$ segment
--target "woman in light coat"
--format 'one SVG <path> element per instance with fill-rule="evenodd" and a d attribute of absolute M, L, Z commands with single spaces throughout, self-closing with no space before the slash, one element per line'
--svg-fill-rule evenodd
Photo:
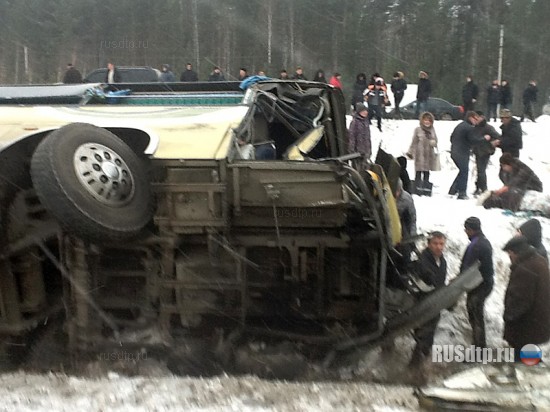
<path fill-rule="evenodd" d="M 430 170 L 438 170 L 436 158 L 437 146 L 438 142 L 434 126 L 434 116 L 428 112 L 423 112 L 420 117 L 420 125 L 415 129 L 410 147 L 407 154 L 410 158 L 414 159 L 415 169 L 415 179 L 416 193 L 420 195 L 431 193 L 431 183 L 429 182 Z"/>

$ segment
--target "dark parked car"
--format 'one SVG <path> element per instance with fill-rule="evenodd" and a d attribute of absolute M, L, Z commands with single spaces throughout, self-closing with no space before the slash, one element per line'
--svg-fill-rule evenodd
<path fill-rule="evenodd" d="M 457 106 L 450 103 L 445 100 L 438 98 L 429 98 L 427 104 L 426 111 L 430 112 L 439 120 L 461 120 L 464 116 L 464 110 L 463 106 Z M 416 108 L 417 102 L 416 100 L 400 108 L 403 118 L 408 119 L 416 119 Z M 388 113 L 388 117 L 395 117 L 395 109 Z"/>
<path fill-rule="evenodd" d="M 159 82 L 160 71 L 150 67 L 126 67 L 122 66 L 117 68 L 117 70 L 120 74 L 122 83 L 138 83 Z M 105 83 L 107 68 L 100 68 L 94 70 L 87 75 L 84 80 L 85 83 Z"/>

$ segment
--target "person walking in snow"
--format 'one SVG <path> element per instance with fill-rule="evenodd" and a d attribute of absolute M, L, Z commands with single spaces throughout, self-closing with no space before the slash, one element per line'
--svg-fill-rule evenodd
<path fill-rule="evenodd" d="M 484 317 L 484 307 L 485 301 L 493 289 L 494 281 L 494 272 L 492 256 L 492 246 L 481 230 L 481 223 L 479 218 L 471 216 L 464 223 L 464 228 L 470 242 L 462 258 L 460 269 L 461 273 L 469 268 L 478 262 L 480 263 L 479 270 L 483 279 L 482 283 L 477 287 L 467 293 L 467 309 L 469 321 L 472 328 L 473 338 L 473 344 L 477 347 L 486 347 L 486 335 Z"/>

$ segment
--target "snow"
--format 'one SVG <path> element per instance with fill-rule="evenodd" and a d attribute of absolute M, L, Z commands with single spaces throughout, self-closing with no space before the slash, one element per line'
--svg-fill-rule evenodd
<path fill-rule="evenodd" d="M 410 411 L 419 408 L 411 385 L 382 385 L 368 382 L 387 382 L 395 378 L 401 382 L 413 344 L 409 335 L 396 340 L 397 350 L 388 356 L 378 351 L 373 351 L 365 356 L 354 373 L 354 382 L 299 382 L 267 381 L 252 377 L 235 377 L 221 376 L 205 379 L 174 377 L 167 371 L 143 377 L 125 377 L 112 372 L 96 378 L 73 377 L 60 374 L 34 375 L 21 372 L 0 375 L 0 410 L 34 411 L 67 410 L 112 411 L 158 411 L 179 410 L 212 412 L 221 411 L 393 411 Z M 451 278 L 457 274 L 462 255 L 468 243 L 463 227 L 464 220 L 471 215 L 480 218 L 484 232 L 494 247 L 495 286 L 485 305 L 488 346 L 493 347 L 505 346 L 502 336 L 503 299 L 509 276 L 509 258 L 501 248 L 515 233 L 517 227 L 530 217 L 528 211 L 509 215 L 498 209 L 485 210 L 473 196 L 468 200 L 458 200 L 446 194 L 457 172 L 448 152 L 450 145 L 449 136 L 458 122 L 435 121 L 441 155 L 442 171 L 430 174 L 434 185 L 432 198 L 414 196 L 418 217 L 418 229 L 422 232 L 440 230 L 448 235 L 446 254 Z M 542 180 L 546 188 L 550 187 L 550 165 L 547 159 L 547 130 L 550 125 L 550 116 L 541 116 L 536 123 L 526 122 L 522 124 L 525 134 L 521 160 L 530 165 Z M 373 147 L 380 147 L 397 156 L 407 152 L 417 121 L 402 121 L 384 120 L 382 133 L 372 127 Z M 461 299 L 453 312 L 443 311 L 435 340 L 436 344 L 471 344 L 471 332 L 465 309 L 465 297 Z M 498 176 L 498 151 L 491 159 L 487 172 L 490 189 L 500 187 Z M 550 219 L 537 216 L 542 224 L 545 245 L 550 249 Z M 470 172 L 469 193 L 473 192 L 474 172 Z M 445 369 L 436 370 L 435 379 L 440 379 Z M 414 165 L 409 161 L 409 174 L 414 177 Z M 544 353 L 550 353 L 550 344 L 542 345 Z M 494 124 L 498 131 L 499 123 Z M 475 169 L 472 161 L 471 170 Z"/>

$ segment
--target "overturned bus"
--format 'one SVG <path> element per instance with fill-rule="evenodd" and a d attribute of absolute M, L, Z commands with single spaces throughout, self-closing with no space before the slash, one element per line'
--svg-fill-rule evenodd
<path fill-rule="evenodd" d="M 10 344 L 16 342 L 24 347 L 40 346 L 40 329 L 53 326 L 69 353 L 89 353 L 110 345 L 131 348 L 161 347 L 175 351 L 196 338 L 222 363 L 229 362 L 226 349 L 252 340 L 294 343 L 297 347 L 345 350 L 388 336 L 388 316 L 384 302 L 389 253 L 400 238 L 400 227 L 391 188 L 395 183 L 396 166 L 391 156 L 379 157 L 381 165 L 368 163 L 347 152 L 345 106 L 342 93 L 329 85 L 294 81 L 263 81 L 249 87 L 242 103 L 222 105 L 0 105 L 0 195 L 1 199 L 0 324 L 5 356 L 10 357 Z M 393 323 L 403 329 L 420 321 L 417 313 L 405 312 L 407 320 Z M 424 317 L 441 309 L 430 303 L 421 308 Z M 247 145 L 255 155 L 243 156 L 242 146 Z"/>

